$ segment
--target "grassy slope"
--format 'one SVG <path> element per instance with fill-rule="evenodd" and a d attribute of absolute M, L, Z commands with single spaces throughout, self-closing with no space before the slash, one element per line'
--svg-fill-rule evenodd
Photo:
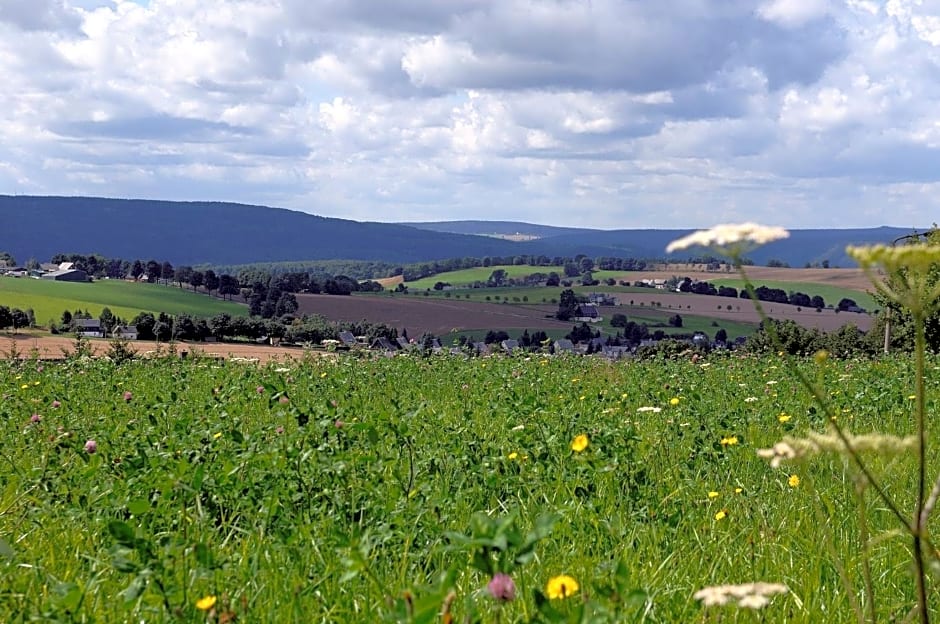
<path fill-rule="evenodd" d="M 247 307 L 233 302 L 224 301 L 177 288 L 151 284 L 143 284 L 112 280 L 103 280 L 90 283 L 72 283 L 20 278 L 1 277 L 0 282 L 0 304 L 21 309 L 32 308 L 38 323 L 43 324 L 52 319 L 59 319 L 64 310 L 84 309 L 97 316 L 104 306 L 110 308 L 113 313 L 126 319 L 130 319 L 141 311 L 164 312 L 171 314 L 187 313 L 199 316 L 210 316 L 223 312 L 235 315 L 247 315 Z"/>

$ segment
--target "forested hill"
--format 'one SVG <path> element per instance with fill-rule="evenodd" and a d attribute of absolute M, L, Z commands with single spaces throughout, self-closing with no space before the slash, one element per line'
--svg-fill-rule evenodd
<path fill-rule="evenodd" d="M 67 197 L 0 196 L 0 251 L 10 252 L 20 263 L 32 258 L 44 261 L 57 253 L 96 253 L 109 257 L 166 259 L 176 264 L 213 263 L 217 264 L 345 258 L 394 262 L 410 262 L 452 257 L 514 254 L 512 242 L 490 238 L 430 232 L 406 226 L 328 218 L 290 210 L 241 204 L 209 202 L 183 202 Z"/>
<path fill-rule="evenodd" d="M 284 209 L 221 202 L 184 202 L 68 197 L 0 196 L 0 252 L 9 252 L 22 264 L 32 257 L 43 262 L 58 253 L 97 253 L 106 257 L 157 258 L 177 264 L 238 264 L 264 262 L 338 259 L 375 260 L 400 264 L 466 257 L 539 255 L 572 257 L 578 254 L 649 259 L 663 257 L 666 244 L 690 230 L 599 230 L 555 227 L 513 222 L 465 221 L 406 225 L 327 218 Z M 848 230 L 795 230 L 789 239 L 756 250 L 751 257 L 760 265 L 773 258 L 797 267 L 826 260 L 833 266 L 851 266 L 843 251 L 846 244 L 888 242 L 910 230 L 885 227 Z M 522 242 L 493 238 L 493 234 L 522 234 L 539 238 Z M 685 259 L 700 252 L 682 254 Z"/>

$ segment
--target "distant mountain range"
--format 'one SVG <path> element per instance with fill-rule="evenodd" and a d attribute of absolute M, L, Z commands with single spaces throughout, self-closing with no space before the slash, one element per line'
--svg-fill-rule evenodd
<path fill-rule="evenodd" d="M 375 260 L 401 264 L 460 257 L 528 255 L 567 256 L 575 255 L 662 258 L 667 243 L 691 230 L 604 230 L 557 227 L 505 221 L 459 221 L 432 223 L 378 223 L 329 218 L 284 209 L 221 202 L 183 202 L 75 197 L 0 196 L 0 252 L 7 251 L 22 263 L 31 257 L 43 262 L 56 253 L 97 253 L 110 257 L 168 260 L 175 264 L 237 264 L 261 262 L 337 259 Z M 851 266 L 843 248 L 848 244 L 888 242 L 911 231 L 899 228 L 884 227 L 867 229 L 794 230 L 789 239 L 769 244 L 750 255 L 760 265 L 774 258 L 796 267 L 827 260 L 834 266 Z M 495 237 L 519 234 L 537 239 L 518 242 Z"/>

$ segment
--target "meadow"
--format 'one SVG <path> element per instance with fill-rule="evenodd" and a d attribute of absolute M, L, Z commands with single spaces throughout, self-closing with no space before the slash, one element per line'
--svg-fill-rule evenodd
<path fill-rule="evenodd" d="M 785 436 L 825 430 L 825 418 L 801 389 L 782 357 L 712 356 L 705 360 L 611 363 L 594 358 L 530 356 L 473 359 L 406 356 L 376 359 L 311 357 L 260 366 L 203 359 L 161 358 L 123 363 L 75 358 L 59 363 L 0 361 L 0 464 L 0 621 L 111 622 L 349 622 L 532 621 L 573 622 L 855 622 L 867 552 L 880 619 L 901 621 L 915 602 L 907 538 L 884 506 L 863 495 L 864 524 L 856 510 L 853 474 L 840 457 L 820 456 L 805 464 L 772 467 L 755 453 Z M 904 355 L 870 361 L 802 360 L 795 365 L 825 388 L 843 423 L 854 432 L 911 433 L 911 360 Z M 705 586 L 753 581 L 783 583 L 789 589 L 758 612 L 726 606 L 706 608 L 692 596 Z M 914 489 L 913 457 L 869 460 L 892 494 L 909 503 Z M 938 360 L 929 359 L 928 409 L 936 409 Z M 931 579 L 931 608 L 940 607 L 940 595 Z M 937 419 L 928 422 L 931 441 L 940 433 Z M 931 476 L 940 465 L 934 453 Z"/>
<path fill-rule="evenodd" d="M 97 318 L 103 308 L 107 307 L 116 315 L 129 320 L 141 312 L 177 314 L 184 313 L 205 317 L 225 312 L 233 316 L 249 314 L 246 306 L 171 286 L 115 280 L 100 280 L 90 283 L 74 283 L 24 278 L 0 277 L 0 305 L 22 309 L 33 308 L 37 323 L 45 324 L 50 320 L 58 321 L 65 309 L 73 312 L 77 309 L 87 311 Z"/>

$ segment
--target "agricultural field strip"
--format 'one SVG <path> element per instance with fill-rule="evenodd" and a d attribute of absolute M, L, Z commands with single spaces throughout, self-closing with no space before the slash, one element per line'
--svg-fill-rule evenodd
<path fill-rule="evenodd" d="M 109 307 L 114 313 L 129 319 L 141 311 L 164 312 L 171 314 L 187 313 L 199 316 L 210 316 L 223 312 L 235 315 L 247 315 L 247 306 L 234 302 L 224 301 L 171 286 L 133 283 L 116 280 L 102 280 L 91 283 L 71 283 L 23 278 L 0 277 L 0 305 L 11 307 L 33 307 L 38 322 L 44 323 L 51 318 L 58 319 L 66 308 L 73 312 L 77 307 L 97 315 L 103 307 Z"/>

